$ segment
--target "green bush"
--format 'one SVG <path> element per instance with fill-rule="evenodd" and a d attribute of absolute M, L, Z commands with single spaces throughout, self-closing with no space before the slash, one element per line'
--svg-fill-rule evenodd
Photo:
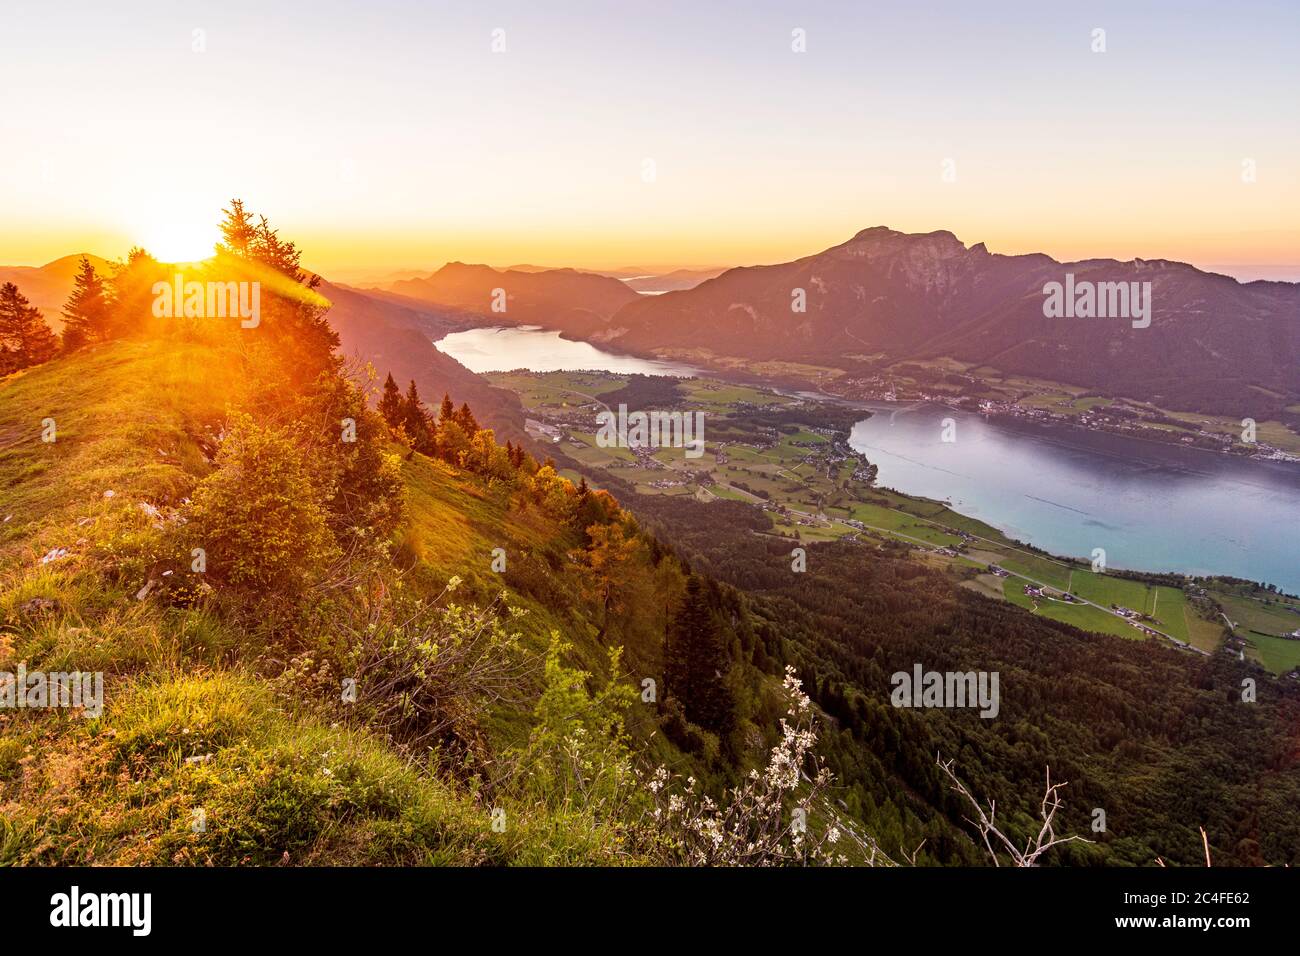
<path fill-rule="evenodd" d="M 299 450 L 289 434 L 256 424 L 251 418 L 240 416 L 222 443 L 216 470 L 196 486 L 188 516 L 192 541 L 207 552 L 207 572 L 217 579 L 261 592 L 289 597 L 296 596 L 321 577 L 339 552 L 313 482 L 309 479 Z"/>

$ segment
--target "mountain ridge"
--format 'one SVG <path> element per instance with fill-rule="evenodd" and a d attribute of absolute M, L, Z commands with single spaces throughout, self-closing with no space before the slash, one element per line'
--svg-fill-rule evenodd
<path fill-rule="evenodd" d="M 694 349 L 755 360 L 785 360 L 865 372 L 904 359 L 949 357 L 1008 372 L 1120 392 L 1138 398 L 1196 409 L 1227 408 L 1266 415 L 1300 396 L 1300 284 L 1261 280 L 1247 282 L 1167 259 L 1091 259 L 1062 263 L 1043 253 L 1008 255 L 989 252 L 983 242 L 967 247 L 949 230 L 914 235 L 879 226 L 861 230 L 846 242 L 790 262 L 732 269 L 689 290 L 672 292 L 626 305 L 597 334 L 599 342 L 615 350 L 641 354 Z M 1124 319 L 1063 319 L 1044 316 L 1044 285 L 1063 281 L 1068 273 L 1081 282 L 1151 282 L 1152 327 L 1135 329 Z M 798 289 L 806 298 L 804 312 L 791 307 Z M 1259 401 L 1257 387 L 1277 393 L 1274 401 Z"/>

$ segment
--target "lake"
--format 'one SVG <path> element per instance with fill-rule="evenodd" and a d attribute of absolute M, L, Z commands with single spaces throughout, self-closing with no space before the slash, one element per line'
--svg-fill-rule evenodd
<path fill-rule="evenodd" d="M 1300 593 L 1300 550 L 1295 542 L 1300 523 L 1300 466 L 1251 460 L 1063 426 L 982 417 L 936 405 L 911 406 L 867 403 L 873 416 L 855 424 L 849 443 L 879 467 L 878 483 L 907 493 L 950 502 L 956 511 L 980 519 L 1014 537 L 1059 555 L 1089 558 L 1094 548 L 1104 548 L 1109 567 L 1197 574 L 1217 573 L 1276 584 L 1290 593 Z M 685 365 L 614 354 L 534 327 L 476 329 L 447 336 L 435 345 L 477 373 L 527 368 L 536 371 L 592 369 L 685 377 L 704 373 Z M 940 440 L 945 417 L 955 422 L 955 442 Z"/>
<path fill-rule="evenodd" d="M 539 372 L 574 370 L 597 370 L 616 373 L 633 373 L 687 377 L 704 374 L 698 369 L 675 363 L 610 353 L 584 342 L 562 339 L 558 331 L 544 330 L 535 326 L 478 328 L 451 334 L 434 343 L 436 347 L 474 372 L 508 371 L 523 368 Z"/>
<path fill-rule="evenodd" d="M 1245 460 L 1205 451 L 1063 426 L 984 417 L 935 405 L 912 406 L 869 404 L 874 416 L 854 425 L 849 444 L 878 466 L 878 484 L 912 494 L 948 501 L 956 511 L 980 519 L 1021 540 L 1059 555 L 1089 558 L 1094 548 L 1104 548 L 1108 567 L 1197 574 L 1216 573 L 1273 583 L 1292 593 L 1300 592 L 1300 551 L 1295 538 L 1300 525 L 1300 469 L 1293 464 Z M 954 420 L 954 442 L 942 441 L 943 419 Z"/>

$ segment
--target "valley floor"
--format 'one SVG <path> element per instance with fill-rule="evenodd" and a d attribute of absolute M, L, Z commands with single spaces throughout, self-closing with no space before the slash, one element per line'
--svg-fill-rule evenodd
<path fill-rule="evenodd" d="M 924 554 L 927 561 L 946 567 L 971 590 L 1024 607 L 1035 614 L 1097 632 L 1137 639 L 1152 636 L 1205 655 L 1226 644 L 1278 674 L 1300 666 L 1300 640 L 1282 636 L 1300 628 L 1300 601 L 1211 579 L 1190 580 L 1171 575 L 1096 573 L 1088 562 L 1051 555 L 1012 539 L 990 525 L 955 512 L 944 504 L 873 486 L 869 462 L 847 446 L 847 428 L 826 422 L 826 407 L 763 387 L 707 378 L 682 380 L 677 403 L 642 406 L 706 412 L 711 430 L 702 457 L 688 457 L 681 448 L 604 447 L 597 439 L 597 414 L 627 396 L 630 377 L 609 372 L 493 373 L 493 383 L 514 390 L 525 404 L 535 437 L 552 445 L 560 457 L 619 478 L 645 494 L 745 501 L 770 514 L 775 533 L 802 542 L 842 539 L 903 541 Z M 789 424 L 774 428 L 764 415 L 781 412 Z M 1224 610 L 1242 626 L 1227 625 Z"/>

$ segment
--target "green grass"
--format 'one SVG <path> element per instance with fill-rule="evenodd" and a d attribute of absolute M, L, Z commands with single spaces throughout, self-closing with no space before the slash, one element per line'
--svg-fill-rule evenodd
<path fill-rule="evenodd" d="M 267 865 L 289 863 L 444 865 L 519 862 L 526 837 L 493 833 L 487 809 L 424 774 L 365 732 L 324 725 L 311 717 L 286 715 L 264 683 L 248 675 L 226 672 L 207 675 L 174 675 L 132 683 L 100 720 L 27 720 L 12 740 L 42 744 L 23 772 L 25 788 L 42 792 L 44 798 L 13 805 L 0 827 L 0 863 L 156 865 Z"/>
<path fill-rule="evenodd" d="M 1300 664 L 1300 641 L 1279 636 L 1300 628 L 1300 615 L 1290 610 L 1294 603 L 1258 592 L 1259 599 L 1214 587 L 1211 594 L 1224 608 L 1227 615 L 1236 625 L 1234 633 L 1245 641 L 1247 655 L 1275 673 L 1285 673 Z"/>
<path fill-rule="evenodd" d="M 758 406 L 768 406 L 788 404 L 790 400 L 766 390 L 728 384 L 711 379 L 687 379 L 680 386 L 689 401 L 713 410 L 726 411 L 738 402 L 744 402 Z"/>
<path fill-rule="evenodd" d="M 1270 604 L 1241 595 L 1220 593 L 1216 592 L 1215 596 L 1224 607 L 1227 614 L 1238 626 L 1238 630 L 1262 632 L 1267 635 L 1278 635 L 1291 632 L 1300 627 L 1300 615 L 1289 610 L 1290 604 L 1276 601 Z"/>
<path fill-rule="evenodd" d="M 1007 600 L 1040 616 L 1070 624 L 1083 629 L 1131 639 L 1141 639 L 1143 635 L 1120 618 L 1090 605 L 1074 604 L 1034 597 L 1024 594 L 1025 580 L 1009 577 L 1003 581 L 1003 593 Z"/>
<path fill-rule="evenodd" d="M 1269 637 L 1252 633 L 1245 636 L 1247 643 L 1247 654 L 1274 673 L 1281 674 L 1300 666 L 1300 640 Z"/>
<path fill-rule="evenodd" d="M 1071 569 L 1057 561 L 1023 552 L 1008 553 L 1001 563 L 1007 569 L 1062 590 L 1066 589 L 1069 585 Z"/>
<path fill-rule="evenodd" d="M 955 546 L 962 541 L 959 537 L 942 531 L 933 525 L 896 510 L 866 503 L 855 503 L 849 507 L 851 517 L 871 527 L 893 532 L 938 546 L 947 547 Z"/>
<path fill-rule="evenodd" d="M 1075 569 L 1069 578 L 1071 590 L 1079 596 L 1109 608 L 1113 604 L 1145 613 L 1149 611 L 1153 602 L 1153 589 L 1144 583 L 1101 573 L 1095 573 L 1090 570 Z"/>
<path fill-rule="evenodd" d="M 8 713 L 0 724 L 0 864 L 485 864 L 636 862 L 617 854 L 603 828 L 542 806 L 507 804 L 510 825 L 504 834 L 490 829 L 490 809 L 464 784 L 450 784 L 421 761 L 327 708 L 337 697 L 337 674 L 327 677 L 324 689 L 283 682 L 288 659 L 308 647 L 314 634 L 304 623 L 256 634 L 214 603 L 185 607 L 135 597 L 177 524 L 150 518 L 141 503 L 172 513 L 211 467 L 200 448 L 244 399 L 239 354 L 208 345 L 159 340 L 118 342 L 0 380 L 0 488 L 0 630 L 0 666 L 104 672 L 104 716 L 94 720 L 52 709 Z M 541 510 L 512 503 L 509 493 L 418 455 L 403 461 L 408 511 L 394 548 L 407 573 L 393 587 L 435 595 L 453 574 L 463 579 L 456 600 L 476 604 L 507 591 L 525 652 L 538 654 L 556 630 L 574 645 L 574 664 L 599 675 L 608 667 L 558 528 Z M 478 727 L 498 751 L 527 740 L 539 678 L 521 679 L 511 700 L 479 715 Z M 508 552 L 507 573 L 491 570 L 492 549 Z M 44 418 L 56 419 L 57 441 L 39 440 Z M 649 752 L 676 761 L 681 757 L 660 739 Z M 203 834 L 190 827 L 196 808 L 207 814 Z M 67 549 L 65 558 L 42 564 L 40 558 L 54 548 Z M 645 737 L 658 728 L 636 724 Z"/>

